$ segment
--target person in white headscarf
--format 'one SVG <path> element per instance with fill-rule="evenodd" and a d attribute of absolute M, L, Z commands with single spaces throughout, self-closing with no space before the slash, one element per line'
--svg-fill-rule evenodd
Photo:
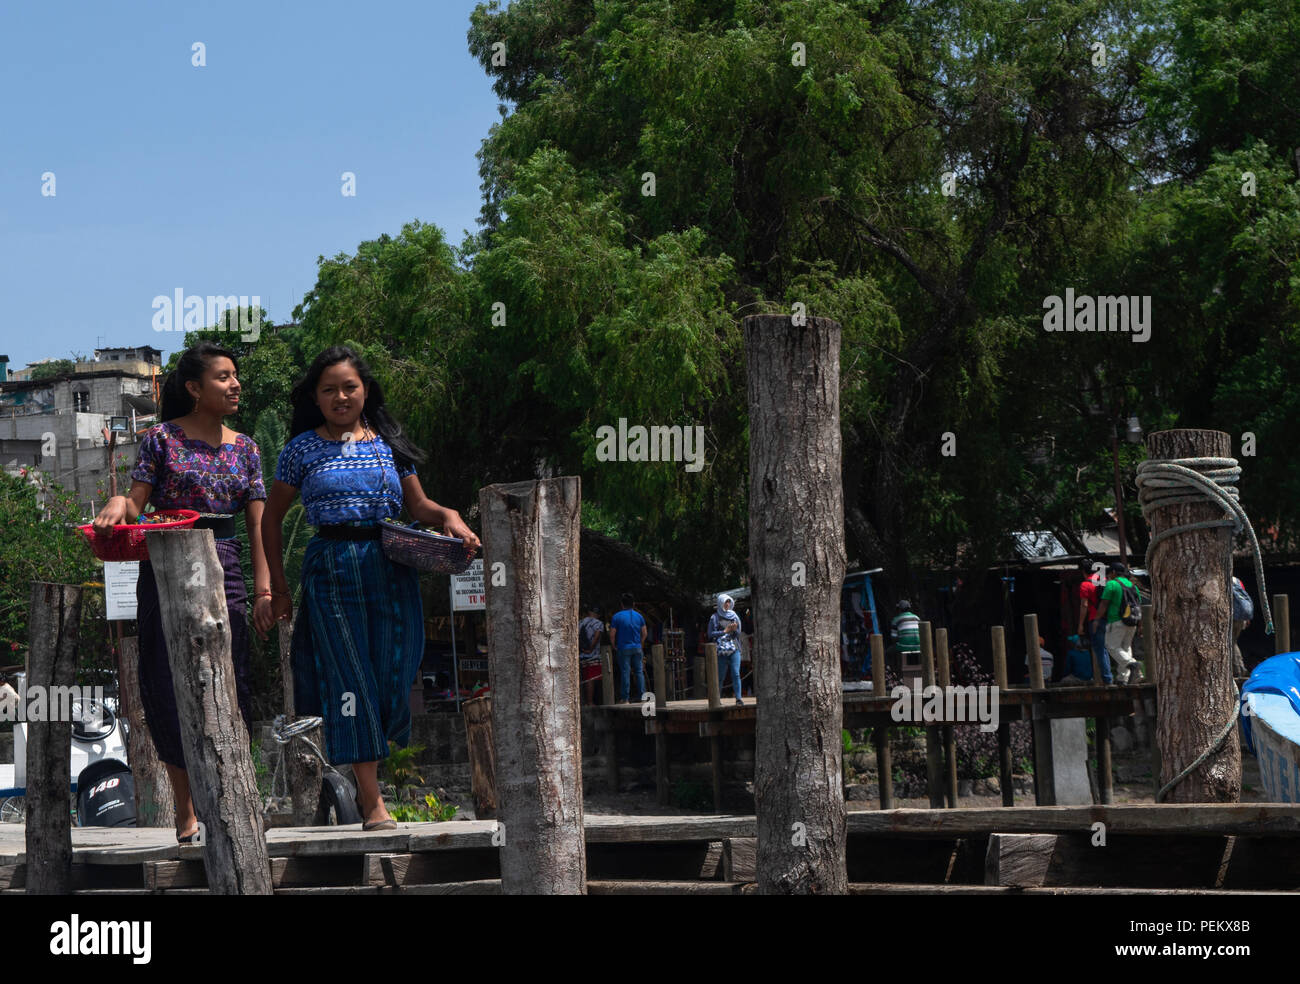
<path fill-rule="evenodd" d="M 718 594 L 716 604 L 716 610 L 710 619 L 707 632 L 709 640 L 717 645 L 719 688 L 725 681 L 727 668 L 730 667 L 731 676 L 736 705 L 744 705 L 740 676 L 741 648 L 740 644 L 741 620 L 734 610 L 734 600 L 728 594 Z"/>

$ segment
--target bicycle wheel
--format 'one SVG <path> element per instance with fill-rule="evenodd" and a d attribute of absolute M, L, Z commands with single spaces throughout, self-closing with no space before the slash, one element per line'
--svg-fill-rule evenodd
<path fill-rule="evenodd" d="M 15 823 L 22 823 L 25 819 L 25 797 L 15 796 L 0 800 L 0 822 Z"/>

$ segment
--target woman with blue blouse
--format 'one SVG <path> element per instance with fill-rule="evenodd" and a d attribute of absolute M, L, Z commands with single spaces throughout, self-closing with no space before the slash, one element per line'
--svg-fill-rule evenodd
<path fill-rule="evenodd" d="M 301 494 L 308 522 L 317 529 L 307 548 L 301 574 L 301 598 L 293 632 L 292 651 L 296 712 L 323 717 L 327 757 L 334 764 L 352 763 L 358 786 L 358 800 L 365 830 L 395 829 L 378 790 L 377 763 L 389 755 L 389 740 L 404 748 L 409 742 L 411 723 L 409 694 L 424 654 L 424 626 L 417 570 L 388 560 L 381 547 L 379 521 L 400 515 L 403 505 L 414 519 L 463 540 L 470 555 L 480 542 L 456 511 L 427 499 L 414 468 L 423 458 L 385 408 L 382 390 L 361 358 L 349 348 L 335 346 L 319 354 L 292 393 L 291 439 L 280 454 L 265 512 L 263 534 L 272 583 L 272 610 L 254 616 L 259 632 L 292 615 L 291 596 L 283 568 L 283 518 L 297 495 Z"/>

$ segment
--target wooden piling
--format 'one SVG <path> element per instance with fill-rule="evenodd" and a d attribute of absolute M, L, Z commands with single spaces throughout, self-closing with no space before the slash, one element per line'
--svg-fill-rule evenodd
<path fill-rule="evenodd" d="M 668 700 L 669 689 L 667 683 L 665 672 L 664 645 L 655 643 L 652 647 L 652 663 L 654 679 L 654 691 L 656 707 L 663 708 Z"/>
<path fill-rule="evenodd" d="M 468 700 L 462 704 L 462 713 L 465 724 L 468 756 L 471 776 L 471 794 L 474 806 L 475 819 L 493 819 L 497 817 L 498 809 L 495 776 L 495 750 L 492 731 L 492 697 L 488 695 Z"/>
<path fill-rule="evenodd" d="M 138 637 L 126 635 L 121 641 L 119 692 L 122 712 L 127 724 L 126 734 L 127 754 L 133 781 L 137 827 L 174 827 L 174 799 L 169 777 L 158 757 L 145 717 L 140 695 Z"/>
<path fill-rule="evenodd" d="M 668 733 L 660 727 L 654 733 L 656 762 L 656 785 L 657 801 L 659 805 L 668 805 L 671 801 L 671 793 L 669 769 Z M 664 645 L 655 643 L 652 647 L 652 659 L 654 679 L 654 689 L 656 710 L 665 707 L 668 699 L 669 690 L 665 672 Z"/>
<path fill-rule="evenodd" d="M 1150 744 L 1150 765 L 1154 793 L 1158 792 L 1162 785 L 1161 778 L 1162 773 L 1159 744 L 1156 738 L 1158 703 L 1149 698 L 1140 698 L 1138 702 L 1139 718 L 1145 722 Z M 1144 683 L 1153 683 L 1156 678 L 1156 647 L 1154 621 L 1154 607 L 1149 603 L 1142 606 L 1142 622 L 1141 629 L 1144 652 Z"/>
<path fill-rule="evenodd" d="M 1037 805 L 1055 805 L 1052 734 L 1050 720 L 1040 715 L 1041 705 L 1033 704 L 1032 709 L 1033 750 L 1035 771 L 1034 779 Z M 1038 620 L 1037 615 L 1031 613 L 1024 616 L 1026 656 L 1029 670 L 1031 688 L 1039 692 L 1045 688 L 1045 684 L 1039 644 Z"/>
<path fill-rule="evenodd" d="M 708 643 L 705 648 L 706 652 L 705 659 L 705 671 L 708 703 L 709 709 L 718 709 L 722 706 L 720 697 L 719 674 L 717 655 L 717 647 L 715 643 Z"/>
<path fill-rule="evenodd" d="M 943 771 L 943 755 L 941 738 L 937 726 L 922 722 L 925 732 L 927 771 L 927 790 L 931 808 L 942 808 L 944 804 Z M 920 628 L 922 697 L 923 701 L 927 690 L 935 684 L 935 666 L 931 622 L 921 621 Z"/>
<path fill-rule="evenodd" d="M 1231 624 L 1231 558 L 1233 535 L 1231 527 L 1219 526 L 1181 531 L 1155 544 L 1149 562 L 1153 596 L 1159 706 L 1156 734 L 1162 755 L 1162 785 L 1167 783 L 1210 749 L 1236 710 L 1237 699 L 1232 677 Z M 1166 802 L 1237 802 L 1240 797 L 1242 781 L 1239 729 L 1232 726 L 1218 749 L 1166 794 Z M 1184 429 L 1155 432 L 1146 437 L 1151 460 L 1232 457 L 1231 435 L 1221 431 Z M 1170 528 L 1223 519 L 1224 508 L 1206 497 L 1196 501 L 1166 505 L 1150 510 L 1149 521 L 1152 540 Z M 1173 495 L 1187 494 L 1175 489 Z"/>
<path fill-rule="evenodd" d="M 299 827 L 312 825 L 320 803 L 322 790 L 323 766 L 320 759 L 306 743 L 310 742 L 318 749 L 323 749 L 322 729 L 318 726 L 291 740 L 280 748 L 292 804 L 292 823 Z M 296 716 L 291 658 L 292 621 L 279 621 L 276 626 L 286 721 L 294 723 Z"/>
<path fill-rule="evenodd" d="M 945 792 L 948 806 L 955 808 L 958 804 L 958 788 L 957 749 L 954 726 L 948 723 L 941 728 L 944 756 Z M 948 629 L 940 628 L 935 631 L 935 649 L 937 660 L 937 671 L 938 685 L 946 693 L 951 684 L 948 642 Z"/>
<path fill-rule="evenodd" d="M 1010 722 L 1004 721 L 999 713 L 998 737 L 1000 788 L 1003 806 L 1014 806 L 1014 768 L 1010 738 Z M 995 684 L 998 688 L 999 694 L 1008 688 L 1004 626 L 999 625 L 991 626 L 991 636 Z"/>
<path fill-rule="evenodd" d="M 507 827 L 499 856 L 504 894 L 586 894 L 586 879 L 578 663 L 572 656 L 578 650 L 579 583 L 580 481 L 576 476 L 545 480 L 491 485 L 479 491 L 486 572 L 503 571 L 504 585 L 486 578 L 489 667 L 493 688 L 493 728 L 498 806 Z"/>
<path fill-rule="evenodd" d="M 1289 597 L 1285 594 L 1276 594 L 1273 599 L 1272 610 L 1275 634 L 1275 652 L 1279 654 L 1291 651 L 1290 634 Z"/>
<path fill-rule="evenodd" d="M 749 430 L 749 557 L 755 621 L 755 693 L 758 699 L 755 776 L 758 887 L 763 894 L 846 894 L 847 819 L 844 799 L 841 732 L 843 712 L 839 654 L 841 597 L 845 568 L 839 362 L 841 326 L 828 318 L 809 317 L 798 323 L 786 315 L 757 315 L 744 318 Z"/>
<path fill-rule="evenodd" d="M 890 744 L 890 729 L 882 724 L 873 729 L 877 766 L 879 800 L 881 809 L 893 809 L 894 803 L 892 769 L 892 752 Z M 870 644 L 872 668 L 872 697 L 888 696 L 886 681 L 884 644 L 883 635 L 873 633 L 870 638 Z"/>
<path fill-rule="evenodd" d="M 71 895 L 73 888 L 70 801 L 71 700 L 57 700 L 57 694 L 70 694 L 75 678 L 76 656 L 82 605 L 82 587 L 32 581 L 29 608 L 29 649 L 26 664 L 26 686 L 29 693 L 39 694 L 42 687 L 47 697 L 45 720 L 27 721 L 26 777 L 26 893 L 36 895 Z"/>
<path fill-rule="evenodd" d="M 609 646 L 602 646 L 601 650 L 602 672 L 601 683 L 603 703 L 607 706 L 614 705 L 616 698 L 616 689 L 614 673 L 613 657 Z"/>
<path fill-rule="evenodd" d="M 273 889 L 263 830 L 261 797 L 257 788 L 248 732 L 239 707 L 231 653 L 231 632 L 224 587 L 224 572 L 217 555 L 211 529 L 149 532 L 147 543 L 158 589 L 160 613 L 172 676 L 191 795 L 204 833 L 203 858 L 210 892 L 214 894 L 270 895 Z"/>

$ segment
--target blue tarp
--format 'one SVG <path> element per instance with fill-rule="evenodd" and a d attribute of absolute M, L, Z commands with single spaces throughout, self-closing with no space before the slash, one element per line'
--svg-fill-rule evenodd
<path fill-rule="evenodd" d="M 1300 652 L 1287 652 L 1267 659 L 1256 667 L 1242 688 L 1241 696 L 1243 711 L 1240 719 L 1244 738 L 1249 752 L 1255 753 L 1251 732 L 1251 716 L 1244 712 L 1247 695 L 1252 693 L 1280 695 L 1288 700 L 1294 713 L 1300 718 Z"/>

